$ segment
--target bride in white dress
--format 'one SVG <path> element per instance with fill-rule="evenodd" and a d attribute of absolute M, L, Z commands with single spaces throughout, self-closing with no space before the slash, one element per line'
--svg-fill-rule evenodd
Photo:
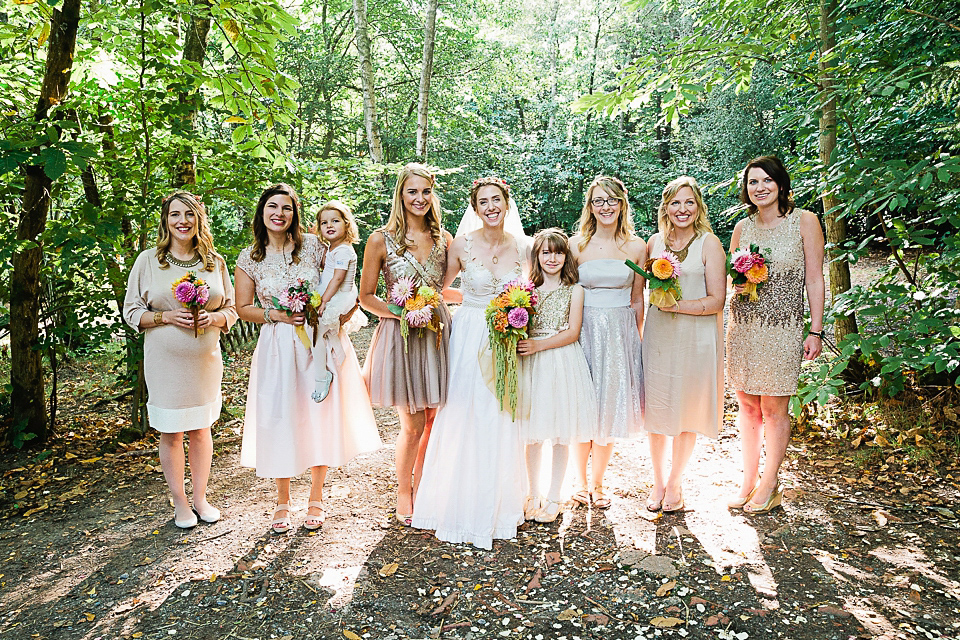
<path fill-rule="evenodd" d="M 492 539 L 509 539 L 515 537 L 518 525 L 524 522 L 523 505 L 525 497 L 523 448 L 517 423 L 512 420 L 509 412 L 500 410 L 499 402 L 482 377 L 478 356 L 486 347 L 487 331 L 484 309 L 509 281 L 528 274 L 529 250 L 515 207 L 511 207 L 508 186 L 498 178 L 483 178 L 474 182 L 471 192 L 471 209 L 464 216 L 467 225 L 479 218 L 480 226 L 476 231 L 465 233 L 463 224 L 448 253 L 445 288 L 449 287 L 457 274 L 461 273 L 463 301 L 452 322 L 449 357 L 450 367 L 447 402 L 438 412 L 427 448 L 422 479 L 416 497 L 412 527 L 435 530 L 437 539 L 457 543 L 471 543 L 480 548 L 492 549 Z M 504 230 L 509 210 L 511 218 L 510 227 L 520 231 L 515 235 Z"/>

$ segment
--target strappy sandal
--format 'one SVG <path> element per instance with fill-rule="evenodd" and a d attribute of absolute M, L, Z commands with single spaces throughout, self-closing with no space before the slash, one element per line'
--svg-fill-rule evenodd
<path fill-rule="evenodd" d="M 681 512 L 685 510 L 685 504 L 682 490 L 681 488 L 680 494 L 680 498 L 678 502 L 672 505 L 668 505 L 664 502 L 662 506 L 662 513 L 670 513 Z"/>
<path fill-rule="evenodd" d="M 534 519 L 539 523 L 549 523 L 554 522 L 563 510 L 564 503 L 546 498 L 542 507 L 537 512 Z"/>
<path fill-rule="evenodd" d="M 273 512 L 275 517 L 271 525 L 271 531 L 275 534 L 286 534 L 291 528 L 291 522 L 289 517 L 290 507 L 286 504 L 278 504 Z M 278 511 L 286 511 L 288 515 L 281 517 L 277 517 Z"/>
<path fill-rule="evenodd" d="M 524 505 L 524 519 L 528 521 L 535 520 L 538 513 L 544 505 L 543 499 L 539 496 L 531 495 L 526 498 Z"/>
<path fill-rule="evenodd" d="M 412 524 L 412 514 L 400 514 L 399 512 L 395 512 L 395 518 L 399 524 L 405 527 L 410 527 Z"/>
<path fill-rule="evenodd" d="M 612 503 L 609 497 L 606 496 L 602 485 L 598 485 L 589 493 L 594 507 L 601 510 L 609 508 Z"/>
<path fill-rule="evenodd" d="M 591 503 L 591 498 L 590 493 L 586 487 L 587 486 L 583 486 L 577 490 L 571 497 L 574 502 L 587 506 Z"/>
<path fill-rule="evenodd" d="M 651 492 L 651 496 L 647 498 L 646 505 L 646 510 L 653 513 L 660 512 L 663 506 L 663 496 L 658 500 L 654 500 L 652 497 L 652 490 Z"/>
<path fill-rule="evenodd" d="M 303 523 L 303 527 L 308 530 L 312 531 L 320 529 L 323 525 L 325 520 L 325 516 L 324 503 L 321 501 L 308 501 L 308 508 L 319 508 L 322 512 L 318 515 L 312 515 L 308 513 L 307 517 Z"/>

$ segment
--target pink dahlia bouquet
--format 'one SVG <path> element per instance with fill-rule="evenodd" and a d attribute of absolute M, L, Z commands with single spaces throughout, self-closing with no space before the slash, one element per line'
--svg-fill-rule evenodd
<path fill-rule="evenodd" d="M 301 278 L 294 284 L 289 287 L 282 301 L 275 296 L 271 298 L 275 308 L 286 312 L 289 317 L 296 313 L 304 312 L 306 317 L 306 324 L 313 328 L 313 344 L 316 343 L 319 318 L 317 309 L 321 301 L 321 296 L 315 292 L 310 292 L 310 282 Z M 303 325 L 296 326 L 296 332 L 301 341 L 307 349 L 311 349 L 311 342 Z"/>
<path fill-rule="evenodd" d="M 174 297 L 185 307 L 191 310 L 194 323 L 195 338 L 204 333 L 203 329 L 198 328 L 198 312 L 209 301 L 210 287 L 191 270 L 174 282 L 171 287 Z"/>
<path fill-rule="evenodd" d="M 402 277 L 390 288 L 388 306 L 389 310 L 400 317 L 401 333 L 404 341 L 405 353 L 407 349 L 407 342 L 410 328 L 418 328 L 422 336 L 424 328 L 437 333 L 437 347 L 441 344 L 443 327 L 437 310 L 442 303 L 442 299 L 440 295 L 434 288 L 427 285 L 416 286 L 414 279 L 410 277 Z"/>
<path fill-rule="evenodd" d="M 727 260 L 727 273 L 732 279 L 733 285 L 742 285 L 744 289 L 741 295 L 749 296 L 750 301 L 756 301 L 758 297 L 758 292 L 769 279 L 769 271 L 766 261 L 757 244 L 751 244 L 749 249 L 738 249 L 730 254 Z"/>
<path fill-rule="evenodd" d="M 519 340 L 527 338 L 535 311 L 537 296 L 533 283 L 525 279 L 518 279 L 507 284 L 502 292 L 490 302 L 485 312 L 489 335 L 495 366 L 495 393 L 503 410 L 506 398 L 513 420 L 516 416 L 518 382 L 517 377 L 518 362 L 517 347 Z"/>

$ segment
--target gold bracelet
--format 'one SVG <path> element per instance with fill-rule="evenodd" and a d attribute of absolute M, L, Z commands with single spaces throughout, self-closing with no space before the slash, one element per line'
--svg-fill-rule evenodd
<path fill-rule="evenodd" d="M 160 326 L 165 324 L 163 320 L 162 311 L 155 311 L 153 317 L 153 319 L 156 326 Z"/>

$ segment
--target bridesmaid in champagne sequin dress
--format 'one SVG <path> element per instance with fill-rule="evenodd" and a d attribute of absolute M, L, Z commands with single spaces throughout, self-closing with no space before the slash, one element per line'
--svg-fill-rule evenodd
<path fill-rule="evenodd" d="M 731 301 L 727 341 L 727 374 L 730 384 L 737 392 L 744 472 L 740 495 L 728 503 L 731 508 L 741 508 L 748 513 L 765 513 L 780 504 L 782 494 L 777 476 L 790 438 L 789 397 L 796 392 L 801 359 L 812 360 L 820 354 L 823 327 L 822 320 L 825 293 L 823 273 L 824 241 L 819 221 L 814 213 L 795 208 L 790 193 L 790 177 L 780 160 L 772 155 L 753 159 L 744 170 L 741 185 L 741 199 L 748 208 L 748 217 L 736 224 L 731 241 L 731 254 L 756 244 L 766 259 L 770 277 L 754 302 L 736 292 Z M 810 310 L 810 331 L 804 339 L 804 287 L 807 293 Z M 762 476 L 758 477 L 760 453 L 765 443 L 766 458 Z"/>
<path fill-rule="evenodd" d="M 378 281 L 382 273 L 387 293 L 400 277 L 412 278 L 417 286 L 428 285 L 440 292 L 443 287 L 447 261 L 447 249 L 453 238 L 441 226 L 439 200 L 434 191 L 434 175 L 423 165 L 409 163 L 400 172 L 395 189 L 391 214 L 385 227 L 374 232 L 367 241 L 360 285 L 360 302 L 362 307 L 380 318 L 364 366 L 364 375 L 374 406 L 395 406 L 400 424 L 396 447 L 397 497 L 395 518 L 404 526 L 410 525 L 426 447 L 437 409 L 445 403 L 447 391 L 448 355 L 451 320 L 447 307 L 442 304 L 438 311 L 443 327 L 440 339 L 431 331 L 410 330 L 406 346 L 402 337 L 399 319 L 377 294 Z M 448 298 L 456 294 L 448 291 L 443 294 Z"/>
<path fill-rule="evenodd" d="M 643 391 L 640 333 L 643 325 L 643 282 L 625 263 L 626 258 L 642 265 L 646 258 L 646 243 L 633 232 L 633 221 L 625 187 L 619 179 L 599 175 L 590 185 L 581 217 L 579 232 L 569 241 L 579 267 L 580 283 L 585 292 L 583 323 L 580 340 L 591 371 L 599 405 L 599 424 L 592 441 L 574 445 L 576 468 L 580 487 L 573 496 L 574 501 L 601 509 L 609 507 L 611 503 L 603 488 L 603 476 L 612 453 L 614 439 L 636 436 L 642 431 Z M 587 478 L 587 464 L 592 455 L 591 477 Z"/>

